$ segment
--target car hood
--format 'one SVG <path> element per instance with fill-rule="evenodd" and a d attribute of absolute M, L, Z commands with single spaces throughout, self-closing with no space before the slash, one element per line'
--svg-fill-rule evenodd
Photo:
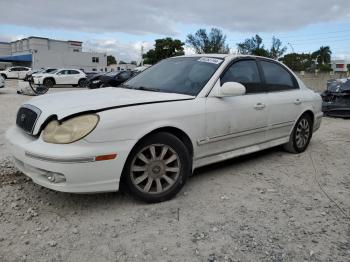
<path fill-rule="evenodd" d="M 39 133 L 41 125 L 51 116 L 57 116 L 58 121 L 59 120 L 72 115 L 83 112 L 94 112 L 113 109 L 115 108 L 122 107 L 140 105 L 150 103 L 164 102 L 191 99 L 195 96 L 172 93 L 153 92 L 122 88 L 109 87 L 109 88 L 86 90 L 63 92 L 36 97 L 24 104 L 29 104 L 36 107 L 41 110 L 41 114 L 38 120 L 33 133 L 35 135 Z"/>

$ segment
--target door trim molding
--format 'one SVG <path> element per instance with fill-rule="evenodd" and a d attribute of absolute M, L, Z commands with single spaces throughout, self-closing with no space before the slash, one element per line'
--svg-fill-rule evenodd
<path fill-rule="evenodd" d="M 216 142 L 223 140 L 239 137 L 248 135 L 256 133 L 264 132 L 270 130 L 285 127 L 290 126 L 294 124 L 295 120 L 289 120 L 291 121 L 286 121 L 260 127 L 237 132 L 218 135 L 210 137 L 201 138 L 197 140 L 197 144 L 200 146 L 206 144 Z"/>

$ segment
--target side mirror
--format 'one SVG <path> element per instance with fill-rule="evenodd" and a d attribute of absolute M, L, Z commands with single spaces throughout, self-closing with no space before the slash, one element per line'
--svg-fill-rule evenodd
<path fill-rule="evenodd" d="M 244 95 L 246 92 L 246 88 L 241 84 L 237 82 L 226 82 L 220 87 L 218 89 L 217 97 L 222 97 L 239 96 Z"/>

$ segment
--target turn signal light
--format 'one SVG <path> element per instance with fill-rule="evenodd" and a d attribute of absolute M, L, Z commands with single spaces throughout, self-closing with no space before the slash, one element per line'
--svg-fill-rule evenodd
<path fill-rule="evenodd" d="M 117 156 L 117 154 L 108 154 L 110 155 L 105 155 L 97 156 L 95 157 L 95 161 L 99 161 L 112 160 L 116 158 Z"/>

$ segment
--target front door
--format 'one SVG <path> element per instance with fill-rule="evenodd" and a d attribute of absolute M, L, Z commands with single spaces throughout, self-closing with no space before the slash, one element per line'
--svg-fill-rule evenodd
<path fill-rule="evenodd" d="M 207 99 L 206 106 L 206 137 L 197 143 L 206 147 L 206 155 L 208 156 L 240 149 L 264 142 L 266 139 L 266 131 L 268 118 L 267 113 L 269 105 L 268 98 L 263 88 L 257 64 L 255 59 L 241 59 L 230 65 L 216 84 L 213 90 Z M 246 94 L 241 96 L 225 97 L 214 97 L 215 88 L 220 88 L 226 82 L 238 82 L 242 84 L 246 87 Z"/>
<path fill-rule="evenodd" d="M 63 84 L 68 84 L 70 82 L 69 77 L 69 70 L 62 70 L 57 73 L 58 78 L 57 76 L 56 79 L 56 84 L 61 85 L 59 84 L 65 85 Z"/>

